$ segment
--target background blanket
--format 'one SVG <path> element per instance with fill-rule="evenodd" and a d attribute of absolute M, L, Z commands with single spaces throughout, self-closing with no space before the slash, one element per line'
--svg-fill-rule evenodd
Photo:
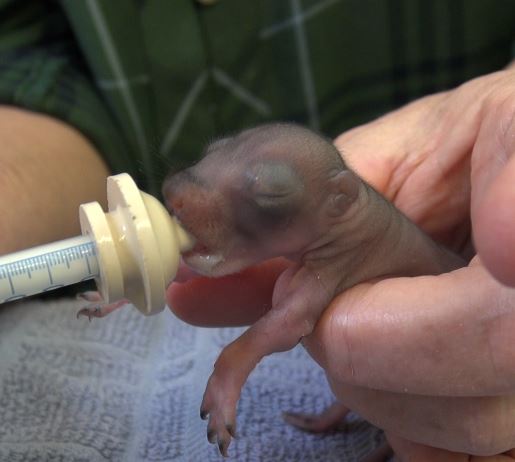
<path fill-rule="evenodd" d="M 215 447 L 206 441 L 206 423 L 199 418 L 199 407 L 206 382 L 219 351 L 243 330 L 194 328 L 180 321 L 168 310 L 149 318 L 140 315 L 134 307 L 127 307 L 103 319 L 75 319 L 81 302 L 65 299 L 54 301 L 26 301 L 0 307 L 0 461 L 177 461 L 194 462 L 223 460 Z M 260 363 L 243 390 L 238 410 L 237 432 L 239 436 L 229 447 L 230 461 L 324 461 L 357 461 L 383 440 L 381 432 L 353 415 L 348 416 L 341 432 L 320 436 L 304 433 L 284 424 L 281 411 L 319 412 L 332 402 L 332 396 L 322 371 L 300 346 L 289 352 L 272 355 Z"/>

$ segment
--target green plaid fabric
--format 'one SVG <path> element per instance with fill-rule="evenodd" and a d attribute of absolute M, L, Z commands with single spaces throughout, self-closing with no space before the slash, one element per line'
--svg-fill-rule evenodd
<path fill-rule="evenodd" d="M 196 0 L 0 0 L 0 102 L 47 113 L 67 121 L 80 130 L 97 146 L 115 172 L 129 171 L 145 189 L 156 192 L 164 175 L 171 168 L 180 168 L 196 159 L 205 143 L 220 134 L 270 120 L 294 120 L 333 136 L 425 94 L 451 88 L 468 79 L 503 67 L 511 60 L 515 35 L 515 0 L 219 0 L 209 7 Z"/>

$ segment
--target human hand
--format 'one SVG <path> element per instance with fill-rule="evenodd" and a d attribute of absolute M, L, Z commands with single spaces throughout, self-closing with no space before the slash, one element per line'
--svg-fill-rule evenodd
<path fill-rule="evenodd" d="M 338 296 L 325 312 L 312 335 L 303 344 L 326 371 L 333 390 L 340 400 L 385 430 L 398 456 L 407 460 L 467 460 L 465 456 L 424 446 L 434 446 L 467 454 L 498 454 L 515 446 L 512 434 L 515 378 L 510 335 L 515 321 L 515 290 L 502 285 L 491 274 L 507 284 L 515 285 L 515 253 L 505 249 L 515 249 L 515 215 L 508 212 L 514 202 L 515 160 L 515 71 L 505 71 L 477 79 L 453 91 L 425 98 L 369 124 L 342 135 L 336 142 L 350 165 L 431 235 L 458 250 L 464 249 L 470 236 L 469 218 L 471 219 L 479 254 L 468 267 L 446 275 L 411 278 L 395 278 L 359 285 Z M 193 324 L 212 325 L 244 324 L 255 320 L 270 306 L 271 292 L 275 279 L 288 263 L 278 259 L 221 280 L 197 279 L 171 286 L 168 296 L 176 314 Z"/>

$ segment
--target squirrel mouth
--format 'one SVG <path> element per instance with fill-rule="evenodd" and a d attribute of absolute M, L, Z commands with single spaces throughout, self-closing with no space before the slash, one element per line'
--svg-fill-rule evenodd
<path fill-rule="evenodd" d="M 209 247 L 202 243 L 197 241 L 193 248 L 182 255 L 182 259 L 186 265 L 196 272 L 203 275 L 208 276 L 212 274 L 214 269 L 220 262 L 225 261 L 221 253 L 211 250 Z"/>
<path fill-rule="evenodd" d="M 224 261 L 224 257 L 220 253 L 212 254 L 202 254 L 194 253 L 190 255 L 184 255 L 183 258 L 184 263 L 193 270 L 198 273 L 205 276 L 212 276 L 217 265 Z"/>
<path fill-rule="evenodd" d="M 193 247 L 189 250 L 188 251 L 183 253 L 183 258 L 187 258 L 194 255 L 206 255 L 210 253 L 208 246 L 207 246 L 199 241 L 197 241 Z"/>

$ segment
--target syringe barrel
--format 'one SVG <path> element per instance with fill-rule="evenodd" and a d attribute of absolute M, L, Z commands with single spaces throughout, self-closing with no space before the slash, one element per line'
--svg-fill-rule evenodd
<path fill-rule="evenodd" d="M 95 244 L 89 236 L 79 236 L 5 255 L 0 257 L 0 303 L 6 302 L 55 289 L 86 280 L 99 277 L 99 268 Z"/>

